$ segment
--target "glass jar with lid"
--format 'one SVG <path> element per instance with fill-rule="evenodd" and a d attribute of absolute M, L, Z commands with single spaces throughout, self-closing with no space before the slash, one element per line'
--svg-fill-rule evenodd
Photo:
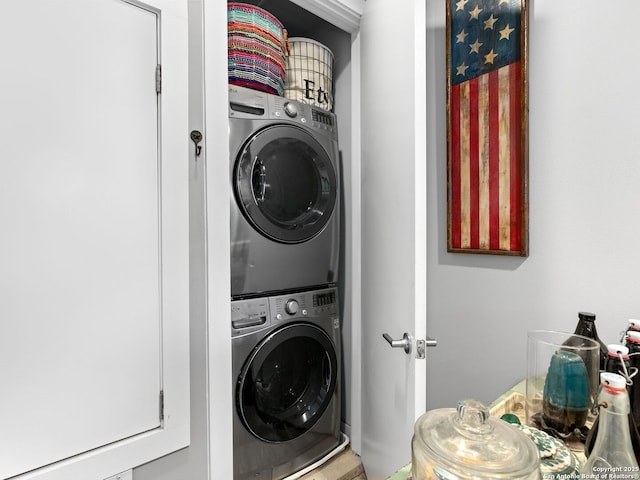
<path fill-rule="evenodd" d="M 503 479 L 538 480 L 542 478 L 538 450 L 535 445 L 521 430 L 499 419 L 490 417 L 488 409 L 481 403 L 474 400 L 465 400 L 458 403 L 457 409 L 449 408 L 432 410 L 421 416 L 416 422 L 412 445 L 412 480 L 496 480 Z"/>

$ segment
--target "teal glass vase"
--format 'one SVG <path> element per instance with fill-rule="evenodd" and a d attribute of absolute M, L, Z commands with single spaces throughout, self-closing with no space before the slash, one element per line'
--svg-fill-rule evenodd
<path fill-rule="evenodd" d="M 543 397 L 543 419 L 546 425 L 562 434 L 569 434 L 575 430 L 584 427 L 588 416 L 591 401 L 589 376 L 584 361 L 578 354 L 563 350 L 559 350 L 552 356 L 544 386 Z"/>

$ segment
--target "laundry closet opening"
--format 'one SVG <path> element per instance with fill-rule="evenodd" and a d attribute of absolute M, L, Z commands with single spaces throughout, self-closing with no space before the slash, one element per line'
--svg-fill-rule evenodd
<path fill-rule="evenodd" d="M 302 37 L 325 45 L 333 55 L 332 111 L 312 107 L 305 113 L 289 112 L 286 98 L 273 95 L 269 98 L 261 97 L 262 91 L 253 96 L 240 88 L 230 87 L 230 155 L 237 158 L 229 171 L 233 193 L 231 220 L 231 263 L 232 317 L 241 322 L 249 314 L 277 323 L 279 314 L 294 321 L 297 317 L 313 310 L 321 318 L 330 320 L 332 328 L 339 324 L 340 339 L 333 344 L 338 349 L 340 429 L 350 436 L 351 412 L 352 327 L 351 270 L 345 266 L 351 263 L 352 205 L 350 194 L 354 178 L 351 167 L 352 153 L 353 99 L 351 54 L 352 40 L 351 34 L 297 5 L 287 0 L 249 0 L 241 2 L 264 9 L 279 20 L 287 31 L 288 38 Z M 288 182 L 285 170 L 291 159 L 275 158 L 275 152 L 286 142 L 278 138 L 285 134 L 296 141 L 297 155 L 309 164 L 315 163 L 313 169 L 295 177 L 311 185 L 314 177 L 309 171 L 317 172 L 317 189 L 305 188 L 304 199 L 281 208 L 277 206 L 277 199 L 286 197 L 275 184 L 284 185 Z M 312 277 L 314 267 L 295 269 L 302 263 L 306 265 L 307 257 L 325 258 L 329 268 Z M 315 296 L 335 287 L 335 301 L 326 306 L 312 304 Z M 310 142 L 294 130 L 300 127 L 306 128 L 314 138 Z M 255 336 L 255 331 L 268 328 L 261 319 L 246 336 Z M 238 365 L 248 359 L 235 358 L 238 348 L 234 346 L 234 376 Z M 301 116 L 310 119 L 307 124 L 294 125 Z M 240 344 L 241 332 L 234 332 L 234 345 Z M 303 201 L 312 205 L 306 213 L 299 203 Z M 324 223 L 330 215 L 337 224 Z M 326 308 L 336 309 L 335 315 L 327 312 Z M 296 104 L 298 109 L 306 109 L 307 105 Z M 305 222 L 316 226 L 305 229 Z M 273 307 L 275 301 L 282 302 L 281 306 Z M 338 234 L 329 241 L 332 231 Z M 287 302 L 295 299 L 296 306 Z"/>

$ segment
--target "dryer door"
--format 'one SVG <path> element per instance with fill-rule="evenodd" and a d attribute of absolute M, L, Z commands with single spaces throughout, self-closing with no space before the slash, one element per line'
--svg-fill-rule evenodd
<path fill-rule="evenodd" d="M 304 323 L 296 323 L 287 325 L 265 337 L 253 351 L 247 360 L 238 379 L 236 399 L 238 413 L 244 425 L 253 435 L 266 442 L 281 442 L 293 439 L 301 435 L 311 428 L 322 415 L 332 398 L 338 378 L 337 359 L 336 351 L 330 338 L 324 331 L 315 325 Z"/>
<path fill-rule="evenodd" d="M 237 159 L 234 177 L 236 199 L 243 213 L 256 229 L 270 239 L 285 243 L 300 243 L 308 240 L 320 233 L 330 218 L 335 205 L 338 189 L 335 170 L 326 149 L 304 129 L 291 125 L 280 124 L 268 127 L 255 133 L 245 144 Z"/>

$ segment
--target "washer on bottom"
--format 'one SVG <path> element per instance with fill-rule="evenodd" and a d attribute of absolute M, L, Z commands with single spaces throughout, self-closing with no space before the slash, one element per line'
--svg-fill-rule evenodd
<path fill-rule="evenodd" d="M 233 357 L 235 410 L 233 421 L 234 445 L 234 480 L 276 480 L 284 478 L 317 461 L 340 444 L 340 397 L 341 347 L 337 289 L 333 287 L 319 290 L 232 301 L 232 353 Z"/>

